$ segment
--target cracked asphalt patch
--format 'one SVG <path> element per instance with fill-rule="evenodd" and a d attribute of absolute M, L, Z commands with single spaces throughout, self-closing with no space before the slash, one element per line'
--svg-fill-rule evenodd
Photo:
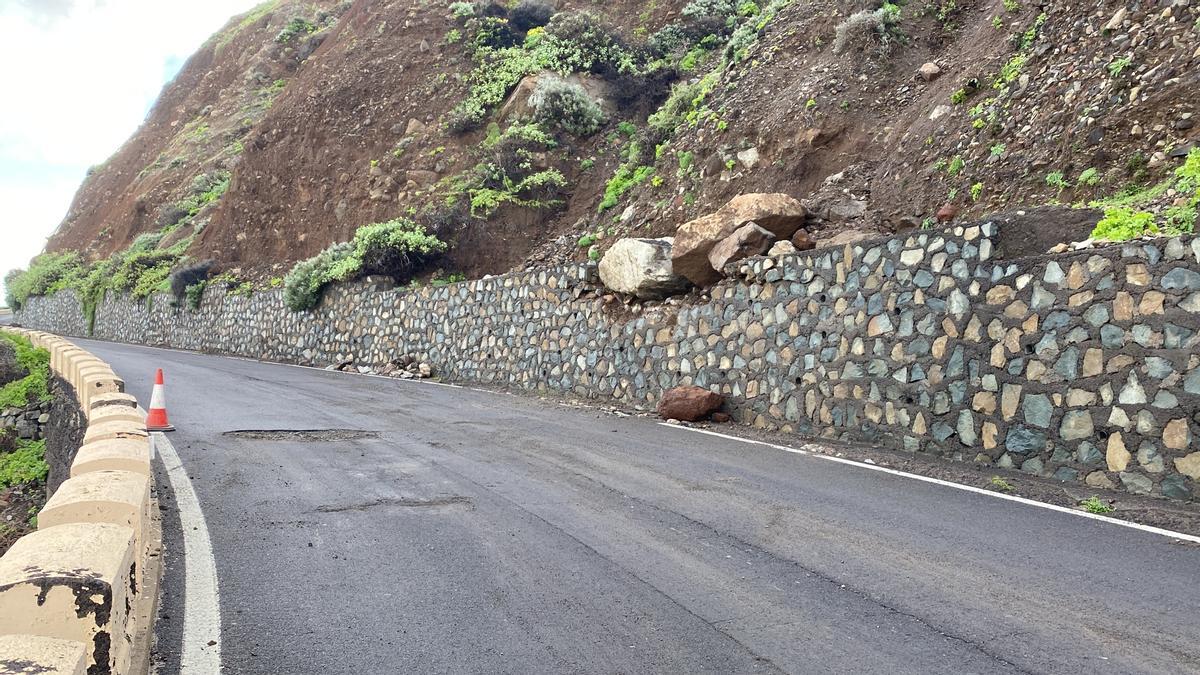
<path fill-rule="evenodd" d="M 271 440 L 301 442 L 332 442 L 379 438 L 380 433 L 376 431 L 349 429 L 274 429 L 254 430 L 236 430 L 224 432 L 222 436 L 251 440 Z"/>
<path fill-rule="evenodd" d="M 468 510 L 473 510 L 473 504 L 471 498 L 464 496 L 452 496 L 446 497 L 425 499 L 415 498 L 381 498 L 359 503 L 340 505 L 324 505 L 317 507 L 316 512 L 331 513 L 353 511 L 366 511 L 370 509 L 381 507 L 428 508 L 463 506 Z"/>

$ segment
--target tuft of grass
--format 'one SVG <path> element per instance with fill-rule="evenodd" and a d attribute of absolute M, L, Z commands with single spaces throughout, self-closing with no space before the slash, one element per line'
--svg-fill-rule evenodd
<path fill-rule="evenodd" d="M 1132 64 L 1132 59 L 1127 56 L 1112 60 L 1106 67 L 1107 70 L 1110 75 L 1115 78 L 1120 76 L 1122 72 Z"/>
<path fill-rule="evenodd" d="M 1061 192 L 1063 190 L 1070 187 L 1070 185 L 1065 179 L 1063 172 L 1059 171 L 1053 171 L 1055 172 L 1048 173 L 1045 178 L 1045 184 L 1049 187 L 1054 188 Z"/>
<path fill-rule="evenodd" d="M 953 177 L 958 176 L 963 170 L 965 166 L 965 163 L 961 156 L 955 156 L 949 163 L 946 170 L 948 176 Z"/>
<path fill-rule="evenodd" d="M 1094 514 L 1105 514 L 1113 512 L 1115 508 L 1109 504 L 1099 499 L 1097 496 L 1094 495 L 1079 503 L 1087 512 Z"/>
<path fill-rule="evenodd" d="M 1015 487 L 999 476 L 992 476 L 989 481 L 989 487 L 994 490 L 1006 493 L 1011 493 L 1015 491 Z"/>

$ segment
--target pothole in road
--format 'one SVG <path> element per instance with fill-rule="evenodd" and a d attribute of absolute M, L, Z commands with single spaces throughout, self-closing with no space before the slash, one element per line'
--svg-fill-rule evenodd
<path fill-rule="evenodd" d="M 324 442 L 343 441 L 372 438 L 378 438 L 380 434 L 376 431 L 347 429 L 275 429 L 273 430 L 236 430 L 224 432 L 224 436 L 236 438 L 255 440 L 279 440 L 309 442 Z"/>

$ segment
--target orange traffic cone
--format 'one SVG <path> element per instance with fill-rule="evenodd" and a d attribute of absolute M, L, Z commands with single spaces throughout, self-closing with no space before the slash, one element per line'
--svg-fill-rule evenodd
<path fill-rule="evenodd" d="M 172 431 L 176 430 L 169 422 L 166 408 L 163 371 L 160 367 L 157 371 L 151 399 L 150 407 L 146 420 L 146 427 L 148 431 Z"/>

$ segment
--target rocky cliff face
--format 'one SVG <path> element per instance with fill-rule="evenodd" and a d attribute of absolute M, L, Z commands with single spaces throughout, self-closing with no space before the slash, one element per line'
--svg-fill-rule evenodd
<path fill-rule="evenodd" d="M 886 232 L 998 210 L 1134 196 L 1152 210 L 1180 206 L 1171 192 L 1143 193 L 1176 168 L 1196 141 L 1194 93 L 1200 83 L 1200 6 L 1183 0 L 1131 4 L 962 0 L 899 5 L 820 0 L 564 3 L 532 19 L 500 5 L 374 0 L 277 0 L 236 18 L 202 47 L 165 91 L 139 132 L 86 179 L 48 249 L 81 251 L 94 260 L 125 249 L 141 234 L 165 231 L 160 248 L 190 239 L 187 255 L 263 280 L 371 222 L 412 215 L 455 245 L 438 266 L 473 277 L 527 265 L 595 257 L 619 236 L 670 236 L 681 223 L 713 210 L 742 192 L 786 192 L 809 207 L 808 228 L 816 239 L 853 238 L 853 232 Z M 522 60 L 545 34 L 564 36 L 571 50 L 558 54 L 604 111 L 594 133 L 555 132 L 551 143 L 505 156 L 502 136 L 528 107 L 540 73 Z M 563 178 L 546 198 L 504 190 L 516 179 L 553 171 Z M 496 182 L 510 197 L 488 208 L 479 173 L 497 166 L 512 170 Z M 473 124 L 460 124 L 463 103 L 491 100 Z M 582 26 L 561 18 L 589 12 Z M 555 13 L 558 28 L 540 26 Z M 524 167 L 504 167 L 515 156 Z"/>

